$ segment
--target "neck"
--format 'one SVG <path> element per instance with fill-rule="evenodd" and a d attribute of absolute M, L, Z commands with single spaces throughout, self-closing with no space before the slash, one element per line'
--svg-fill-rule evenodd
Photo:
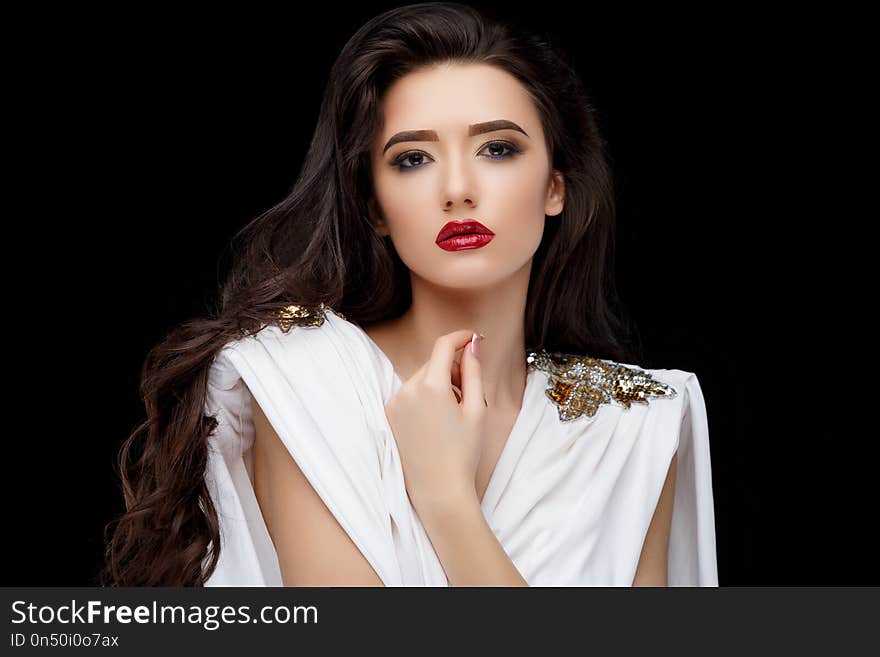
<path fill-rule="evenodd" d="M 480 345 L 480 360 L 484 392 L 491 409 L 518 411 L 521 406 L 527 374 L 525 354 L 524 318 L 531 264 L 531 260 L 522 269 L 504 280 L 483 288 L 455 289 L 436 286 L 412 274 L 412 305 L 395 323 L 395 340 L 400 341 L 399 352 L 405 354 L 407 372 L 413 372 L 430 358 L 435 340 L 442 335 L 459 329 L 470 329 L 485 336 Z M 457 353 L 455 360 L 460 361 L 461 352 Z"/>

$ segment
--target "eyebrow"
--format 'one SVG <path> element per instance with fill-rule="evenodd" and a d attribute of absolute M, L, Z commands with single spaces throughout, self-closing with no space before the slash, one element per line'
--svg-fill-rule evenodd
<path fill-rule="evenodd" d="M 414 130 L 400 132 L 391 137 L 385 145 L 383 151 L 383 155 L 390 147 L 399 142 L 422 141 L 438 141 L 439 138 L 435 130 Z M 500 119 L 470 125 L 468 135 L 473 136 L 485 133 L 507 129 L 518 131 L 528 137 L 527 133 L 518 125 L 508 120 Z"/>

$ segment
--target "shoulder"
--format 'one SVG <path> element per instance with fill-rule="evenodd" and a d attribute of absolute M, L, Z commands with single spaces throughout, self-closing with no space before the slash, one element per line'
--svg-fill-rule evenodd
<path fill-rule="evenodd" d="M 634 365 L 617 363 L 630 372 L 633 380 L 637 380 L 641 372 L 650 379 L 644 379 L 647 392 L 659 385 L 671 393 L 665 397 L 674 401 L 669 404 L 670 408 L 664 410 L 669 421 L 677 422 L 680 428 L 687 427 L 690 432 L 695 425 L 701 429 L 708 429 L 708 420 L 704 394 L 697 374 L 691 371 L 674 368 L 641 368 Z"/>
<path fill-rule="evenodd" d="M 546 393 L 559 407 L 560 420 L 572 420 L 583 415 L 593 417 L 601 406 L 608 404 L 629 408 L 635 403 L 649 406 L 669 400 L 683 402 L 689 387 L 697 384 L 695 373 L 674 369 L 657 369 L 579 354 L 552 352 L 541 350 L 528 354 L 528 366 L 545 372 L 551 387 Z"/>
<path fill-rule="evenodd" d="M 274 323 L 262 323 L 259 328 L 227 342 L 220 348 L 214 358 L 209 371 L 209 384 L 222 389 L 228 389 L 235 385 L 242 375 L 242 368 L 249 366 L 254 367 L 268 356 L 277 356 L 297 349 L 305 338 L 297 328 L 320 327 L 325 321 L 323 309 L 292 305 L 281 309 Z"/>
<path fill-rule="evenodd" d="M 289 304 L 278 312 L 275 321 L 262 324 L 259 329 L 240 338 L 226 343 L 216 355 L 210 371 L 210 381 L 221 387 L 231 386 L 246 373 L 260 377 L 282 377 L 297 385 L 325 381 L 332 386 L 356 378 L 355 372 L 361 372 L 376 368 L 376 363 L 362 329 L 347 319 L 344 314 L 324 304 L 313 306 L 301 304 Z"/>

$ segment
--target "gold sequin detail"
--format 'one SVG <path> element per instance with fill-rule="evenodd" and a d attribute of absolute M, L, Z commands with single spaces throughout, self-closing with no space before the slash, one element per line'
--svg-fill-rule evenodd
<path fill-rule="evenodd" d="M 344 320 L 346 318 L 343 314 L 322 303 L 317 307 L 312 307 L 296 304 L 289 305 L 282 309 L 278 314 L 278 325 L 281 330 L 286 333 L 294 326 L 318 326 L 322 325 L 325 319 L 325 313 L 329 310 Z"/>
<path fill-rule="evenodd" d="M 594 416 L 600 405 L 615 402 L 628 409 L 633 401 L 646 404 L 649 398 L 673 398 L 678 394 L 671 386 L 653 379 L 650 374 L 642 370 L 585 356 L 553 353 L 543 350 L 536 352 L 530 352 L 527 357 L 527 367 L 540 369 L 550 374 L 551 387 L 545 390 L 545 394 L 557 406 L 560 420 L 564 422 L 571 421 L 583 415 L 590 417 Z"/>

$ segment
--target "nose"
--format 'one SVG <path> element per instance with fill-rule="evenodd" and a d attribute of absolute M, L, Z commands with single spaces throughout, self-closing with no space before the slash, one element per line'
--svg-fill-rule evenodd
<path fill-rule="evenodd" d="M 450 159 L 445 173 L 443 195 L 446 210 L 452 210 L 458 207 L 474 207 L 476 203 L 475 185 L 470 164 L 465 156 L 460 155 Z"/>

